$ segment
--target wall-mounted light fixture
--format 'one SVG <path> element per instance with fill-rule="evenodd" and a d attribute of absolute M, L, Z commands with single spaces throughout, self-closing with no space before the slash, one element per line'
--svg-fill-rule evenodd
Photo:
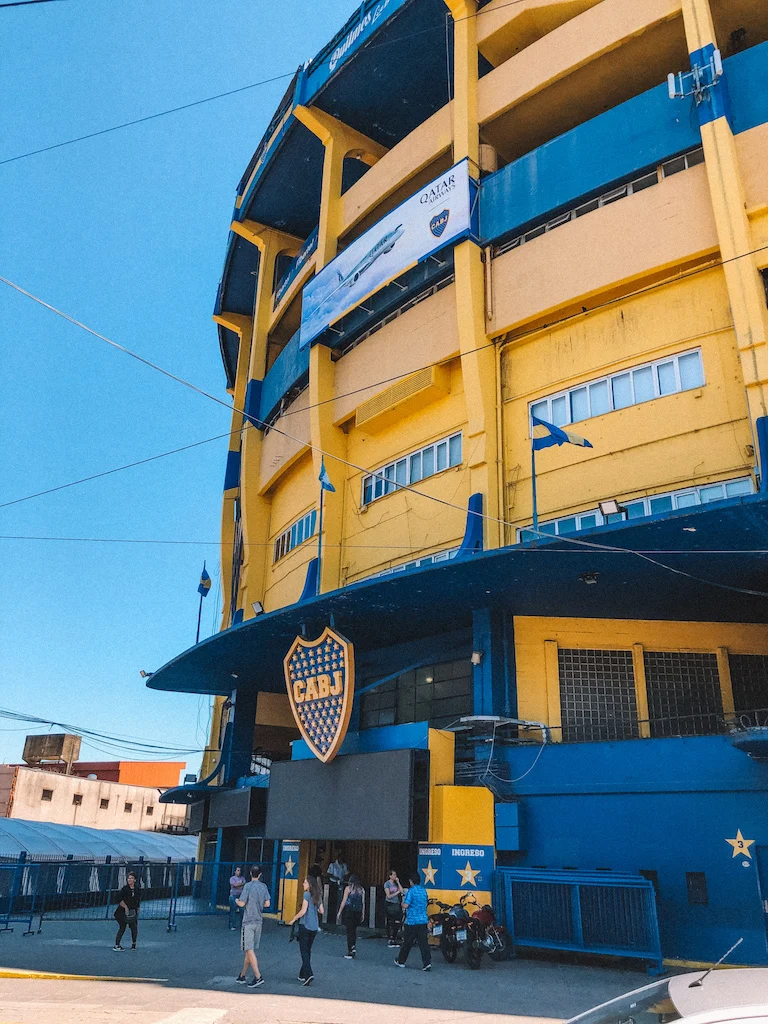
<path fill-rule="evenodd" d="M 140 677 L 144 679 L 151 677 L 153 674 L 153 672 L 147 672 L 144 670 L 140 670 Z"/>
<path fill-rule="evenodd" d="M 593 585 L 597 583 L 598 579 L 599 573 L 595 571 L 588 571 L 580 574 L 579 579 L 584 583 L 588 585 Z"/>
<path fill-rule="evenodd" d="M 477 666 L 481 664 L 483 656 L 483 651 L 474 650 L 471 655 L 470 661 L 472 665 Z"/>
<path fill-rule="evenodd" d="M 264 609 L 263 604 L 259 601 L 253 601 L 251 606 L 256 617 L 264 613 Z"/>
<path fill-rule="evenodd" d="M 615 499 L 609 499 L 598 502 L 599 509 L 606 521 L 610 516 L 621 515 L 628 518 L 627 509 L 619 504 L 619 502 Z"/>

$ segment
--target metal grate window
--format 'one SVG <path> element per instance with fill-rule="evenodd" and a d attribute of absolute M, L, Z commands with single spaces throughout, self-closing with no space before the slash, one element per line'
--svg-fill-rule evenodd
<path fill-rule="evenodd" d="M 632 652 L 620 650 L 610 651 L 587 649 L 560 649 L 558 651 L 562 728 L 564 741 L 583 741 L 629 739 L 638 737 L 637 711 Z"/>
<path fill-rule="evenodd" d="M 729 659 L 735 710 L 737 715 L 744 725 L 768 725 L 768 655 L 738 655 L 730 654 Z"/>
<path fill-rule="evenodd" d="M 722 731 L 722 717 L 723 711 L 716 655 L 707 653 L 648 652 L 644 654 L 651 737 L 705 735 Z"/>

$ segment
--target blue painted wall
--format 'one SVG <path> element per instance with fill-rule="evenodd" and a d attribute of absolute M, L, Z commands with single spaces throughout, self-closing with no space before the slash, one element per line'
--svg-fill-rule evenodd
<path fill-rule="evenodd" d="M 691 100 L 670 100 L 665 83 L 609 110 L 518 159 L 482 181 L 480 197 L 480 232 L 484 244 L 512 233 L 602 191 L 700 143 L 700 131 Z M 731 106 L 733 130 L 738 133 L 768 121 L 768 90 L 760 86 L 768 73 L 768 42 L 725 60 L 725 79 Z"/>
<path fill-rule="evenodd" d="M 264 379 L 261 394 L 259 416 L 262 421 L 267 420 L 277 407 L 282 397 L 309 372 L 309 349 L 299 350 L 299 335 L 297 331 L 276 359 Z"/>
<path fill-rule="evenodd" d="M 710 961 L 718 959 L 741 935 L 745 939 L 734 962 L 768 965 L 768 945 L 758 877 L 759 857 L 768 858 L 768 765 L 761 765 L 734 749 L 727 736 L 674 739 L 637 740 L 612 743 L 555 744 L 545 749 L 534 769 L 514 788 L 520 796 L 520 854 L 507 854 L 508 863 L 531 867 L 658 871 L 659 919 L 664 957 L 674 959 Z M 685 872 L 705 872 L 709 904 L 689 905 Z M 517 748 L 505 751 L 514 778 L 523 774 L 534 762 L 536 747 Z M 735 856 L 726 839 L 735 837 L 738 828 L 747 839 L 754 839 L 751 858 Z"/>
<path fill-rule="evenodd" d="M 339 755 L 366 753 L 400 749 L 428 749 L 428 726 L 426 722 L 419 722 L 364 730 L 360 732 L 349 732 L 340 749 Z M 306 760 L 314 757 L 304 740 L 297 740 L 292 743 L 292 760 Z"/>

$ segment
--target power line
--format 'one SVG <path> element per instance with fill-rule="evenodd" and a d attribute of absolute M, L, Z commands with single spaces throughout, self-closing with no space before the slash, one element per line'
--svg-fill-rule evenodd
<path fill-rule="evenodd" d="M 127 128 L 225 98 L 292 77 L 297 73 L 295 69 L 262 80 L 183 104 L 83 135 L 0 160 L 0 166 L 38 155 Z M 437 30 L 444 31 L 442 23 L 376 43 L 370 43 L 364 48 L 368 51 L 395 44 L 412 37 Z M 15 0 L 9 3 L 0 3 L 0 8 L 5 7 L 22 6 L 33 3 L 56 2 L 63 2 L 63 0 Z M 310 67 L 320 67 L 330 63 L 330 57 L 324 61 L 311 63 Z M 465 18 L 453 20 L 457 22 L 480 16 L 485 10 L 481 10 Z M 517 5 L 525 0 L 510 0 L 510 2 L 499 6 L 505 7 Z M 450 20 L 450 13 L 445 16 Z"/>
<path fill-rule="evenodd" d="M 148 464 L 154 461 L 204 445 L 241 431 L 230 431 L 199 441 L 195 442 L 152 456 L 127 464 L 97 473 L 21 497 L 0 503 L 0 509 L 4 508 L 50 494 L 136 467 Z"/>
<path fill-rule="evenodd" d="M 35 4 L 57 2 L 63 2 L 63 0 L 12 0 L 12 2 L 6 2 L 0 3 L 0 9 L 5 8 L 25 6 Z"/>

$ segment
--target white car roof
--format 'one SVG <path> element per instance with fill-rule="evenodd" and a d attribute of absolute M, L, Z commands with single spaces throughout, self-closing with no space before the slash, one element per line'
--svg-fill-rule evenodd
<path fill-rule="evenodd" d="M 746 1007 L 762 1007 L 764 1013 L 768 1014 L 768 968 L 731 968 L 712 971 L 706 977 L 701 986 L 691 987 L 692 983 L 703 977 L 706 972 L 695 972 L 672 977 L 669 981 L 669 994 L 678 1012 L 685 1018 L 727 1008 Z M 729 1019 L 721 1014 L 712 1020 L 724 1020 Z"/>

